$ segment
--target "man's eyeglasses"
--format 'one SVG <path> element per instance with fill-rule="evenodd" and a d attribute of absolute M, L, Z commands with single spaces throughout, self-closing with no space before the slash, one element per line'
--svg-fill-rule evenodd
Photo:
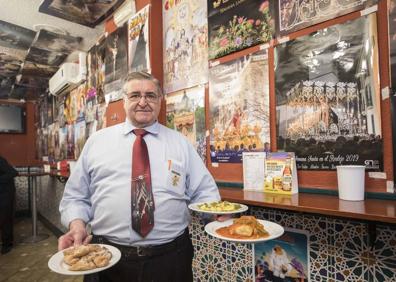
<path fill-rule="evenodd" d="M 141 92 L 131 92 L 125 94 L 129 101 L 134 102 L 138 102 L 143 98 L 149 103 L 154 103 L 158 102 L 159 97 L 156 93 L 152 92 L 146 92 L 143 96 Z"/>

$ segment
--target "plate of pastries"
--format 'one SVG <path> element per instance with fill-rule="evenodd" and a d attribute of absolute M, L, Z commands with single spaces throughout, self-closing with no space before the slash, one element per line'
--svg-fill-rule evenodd
<path fill-rule="evenodd" d="M 197 212 L 213 214 L 231 214 L 240 213 L 245 211 L 248 210 L 248 206 L 242 204 L 229 202 L 227 201 L 213 201 L 215 202 L 198 203 L 194 203 L 189 205 L 189 209 L 190 209 Z"/>
<path fill-rule="evenodd" d="M 60 274 L 67 275 L 83 275 L 98 272 L 111 267 L 118 262 L 121 257 L 121 253 L 120 250 L 111 245 L 99 244 L 89 244 L 87 245 L 82 245 L 68 248 L 58 252 L 52 256 L 48 262 L 48 265 L 51 270 Z"/>
<path fill-rule="evenodd" d="M 281 236 L 284 232 L 284 228 L 280 225 L 276 223 L 270 221 L 258 219 L 253 216 L 240 216 L 242 217 L 230 219 L 226 221 L 221 222 L 215 221 L 208 223 L 205 227 L 205 231 L 210 235 L 217 238 L 230 241 L 246 243 L 254 243 L 271 240 L 275 239 Z"/>

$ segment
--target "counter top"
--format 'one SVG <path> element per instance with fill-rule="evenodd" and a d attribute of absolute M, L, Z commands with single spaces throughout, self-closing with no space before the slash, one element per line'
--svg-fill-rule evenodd
<path fill-rule="evenodd" d="M 236 202 L 253 206 L 264 207 L 269 207 L 279 209 L 302 212 L 334 216 L 354 219 L 383 222 L 396 224 L 396 201 L 392 200 L 372 199 L 367 199 L 364 201 L 349 201 L 341 200 L 336 196 L 323 194 L 301 193 L 289 196 L 251 191 L 245 191 L 242 189 L 220 187 L 220 193 L 222 200 Z"/>

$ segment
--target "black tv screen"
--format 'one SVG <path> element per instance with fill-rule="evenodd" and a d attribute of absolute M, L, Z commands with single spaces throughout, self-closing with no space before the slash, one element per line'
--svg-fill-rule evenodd
<path fill-rule="evenodd" d="M 25 133 L 26 117 L 26 108 L 20 105 L 2 104 L 0 107 L 0 133 L 13 133 L 11 134 L 20 133 Z"/>

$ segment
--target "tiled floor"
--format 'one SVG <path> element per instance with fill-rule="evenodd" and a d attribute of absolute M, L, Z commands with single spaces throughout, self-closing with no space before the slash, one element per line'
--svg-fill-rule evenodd
<path fill-rule="evenodd" d="M 82 276 L 67 276 L 56 274 L 49 269 L 47 265 L 49 259 L 53 254 L 57 252 L 57 238 L 39 222 L 38 225 L 38 233 L 45 233 L 51 236 L 47 239 L 34 244 L 28 244 L 22 243 L 22 240 L 30 235 L 32 229 L 31 224 L 31 220 L 27 218 L 20 218 L 16 220 L 14 233 L 16 238 L 16 246 L 8 253 L 4 255 L 0 255 L 0 281 L 20 281 L 29 282 L 38 281 L 42 282 L 51 281 L 74 281 L 83 281 Z"/>

